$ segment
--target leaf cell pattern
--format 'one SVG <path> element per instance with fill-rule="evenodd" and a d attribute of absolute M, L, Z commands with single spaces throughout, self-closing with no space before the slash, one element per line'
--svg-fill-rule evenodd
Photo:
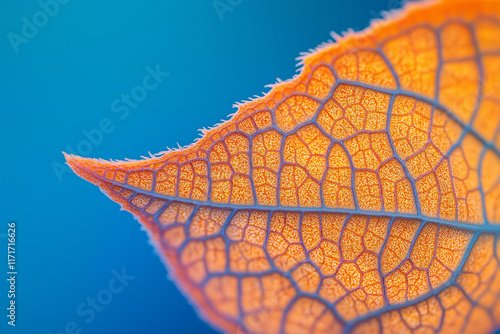
<path fill-rule="evenodd" d="M 361 33 L 351 33 L 303 58 L 302 72 L 292 80 L 276 84 L 266 96 L 239 105 L 238 111 L 230 120 L 206 132 L 204 137 L 189 147 L 139 161 L 110 162 L 67 155 L 67 161 L 77 174 L 94 184 L 143 223 L 165 261 L 171 275 L 208 322 L 226 332 L 265 333 L 431 333 L 488 333 L 499 327 L 500 317 L 500 148 L 500 1 L 446 0 L 411 4 Z"/>

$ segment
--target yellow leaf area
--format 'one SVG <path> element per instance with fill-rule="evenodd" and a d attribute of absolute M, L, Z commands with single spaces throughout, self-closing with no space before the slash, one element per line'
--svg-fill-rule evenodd
<path fill-rule="evenodd" d="M 177 284 L 196 306 L 201 316 L 216 328 L 229 333 L 460 333 L 489 333 L 500 324 L 500 284 L 498 235 L 500 226 L 500 2 L 496 0 L 445 0 L 407 4 L 405 9 L 359 33 L 351 33 L 305 57 L 302 72 L 291 81 L 276 84 L 266 96 L 240 105 L 232 119 L 206 132 L 203 138 L 189 147 L 140 161 L 109 162 L 66 155 L 69 164 L 78 175 L 94 184 L 143 223 Z"/>

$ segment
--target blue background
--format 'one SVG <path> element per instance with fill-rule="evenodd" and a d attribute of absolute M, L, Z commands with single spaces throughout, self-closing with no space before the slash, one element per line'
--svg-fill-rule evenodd
<path fill-rule="evenodd" d="M 75 321 L 82 333 L 212 333 L 212 329 L 198 318 L 195 311 L 168 278 L 166 270 L 138 224 L 129 213 L 121 211 L 95 187 L 65 169 L 57 174 L 54 168 L 64 163 L 61 151 L 76 150 L 85 137 L 81 131 L 98 128 L 101 119 L 110 118 L 113 130 L 83 155 L 108 159 L 136 158 L 172 147 L 187 145 L 199 136 L 198 129 L 211 126 L 235 111 L 231 104 L 267 90 L 264 86 L 275 82 L 277 77 L 287 80 L 295 74 L 295 57 L 329 38 L 329 31 L 342 32 L 349 28 L 360 30 L 382 10 L 395 6 L 394 1 L 244 0 L 225 13 L 221 20 L 211 1 L 147 1 L 101 0 L 72 1 L 59 7 L 59 12 L 16 52 L 8 38 L 9 33 L 21 34 L 23 16 L 31 20 L 41 8 L 37 1 L 2 0 L 0 4 L 0 154 L 2 161 L 0 168 L 0 333 L 61 333 L 68 321 Z M 17 292 L 17 326 L 12 328 L 6 324 L 7 290 L 5 256 L 7 224 L 11 219 L 17 222 L 18 271 Z M 171 74 L 122 120 L 110 108 L 111 102 L 143 82 L 147 66 L 157 66 Z M 136 277 L 89 323 L 75 312 L 78 305 L 108 286 L 112 269 L 119 270 Z"/>

